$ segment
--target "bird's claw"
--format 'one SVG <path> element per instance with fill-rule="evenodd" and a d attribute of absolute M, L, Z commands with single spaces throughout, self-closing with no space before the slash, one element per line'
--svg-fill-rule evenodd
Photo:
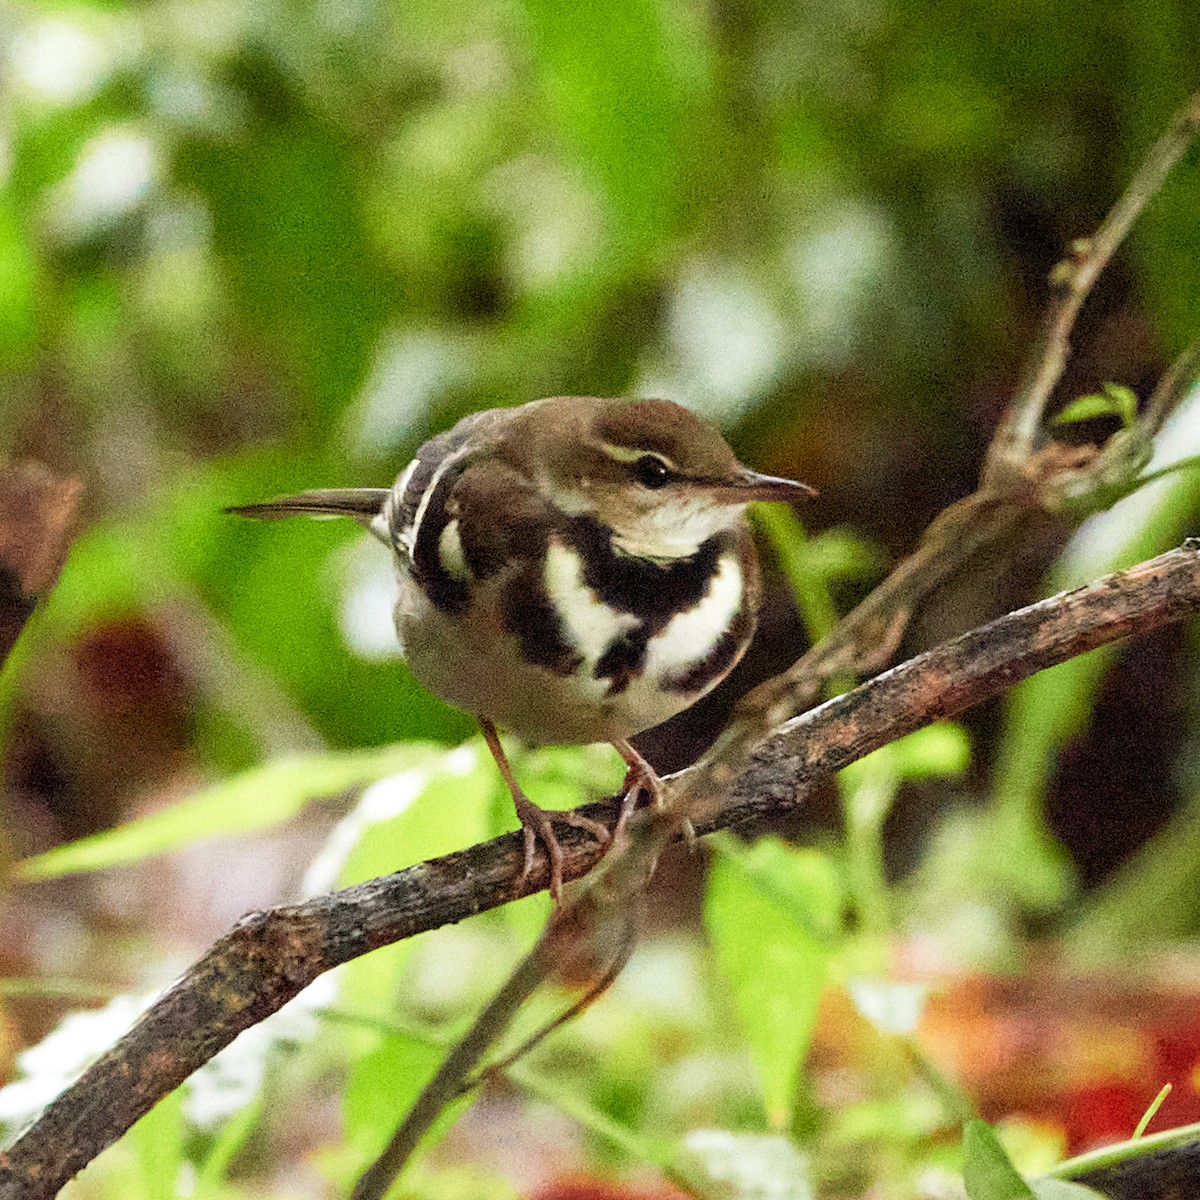
<path fill-rule="evenodd" d="M 581 814 L 566 810 L 545 810 L 523 795 L 514 797 L 517 813 L 522 825 L 524 834 L 524 864 L 521 879 L 526 880 L 532 873 L 537 842 L 541 841 L 549 860 L 550 872 L 549 891 L 556 904 L 560 904 L 563 880 L 564 854 L 562 846 L 553 830 L 553 822 L 559 822 L 586 830 L 603 846 L 612 841 L 613 836 L 603 824 Z"/>

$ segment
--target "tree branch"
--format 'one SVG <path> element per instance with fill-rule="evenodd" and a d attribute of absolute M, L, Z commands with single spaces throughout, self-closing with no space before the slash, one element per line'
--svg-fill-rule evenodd
<path fill-rule="evenodd" d="M 0 1198 L 34 1200 L 50 1196 L 148 1109 L 239 1034 L 275 1011 L 323 972 L 375 948 L 466 917 L 547 885 L 544 857 L 528 880 L 521 881 L 522 839 L 514 834 L 301 904 L 246 916 L 145 1013 L 133 1029 L 48 1108 L 0 1159 Z M 1200 542 L 1018 611 L 927 652 L 789 722 L 763 740 L 748 760 L 728 764 L 733 783 L 727 802 L 699 823 L 701 833 L 795 807 L 821 779 L 905 733 L 978 704 L 1038 670 L 1119 638 L 1157 628 L 1200 609 Z M 565 831 L 566 878 L 577 878 L 595 865 L 601 851 L 584 833 Z M 694 767 L 667 780 L 673 808 L 689 793 Z"/>
<path fill-rule="evenodd" d="M 1096 281 L 1138 217 L 1161 188 L 1167 176 L 1200 132 L 1200 93 L 1196 94 L 1177 112 L 1095 234 L 1072 245 L 1073 254 L 1059 263 L 1049 275 L 1054 297 L 1044 319 L 1039 337 L 1033 346 L 1019 386 L 989 448 L 982 476 L 985 487 L 1005 486 L 1004 480 L 1027 463 L 1035 452 L 1048 403 L 1061 377 L 1070 351 L 1069 339 L 1079 311 Z"/>

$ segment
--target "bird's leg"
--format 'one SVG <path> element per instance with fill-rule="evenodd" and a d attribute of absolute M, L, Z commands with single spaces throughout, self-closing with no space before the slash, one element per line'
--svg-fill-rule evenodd
<path fill-rule="evenodd" d="M 663 808 L 662 781 L 650 764 L 629 741 L 622 739 L 611 742 L 626 763 L 628 768 L 622 788 L 623 798 L 619 817 L 614 832 L 614 837 L 620 836 L 631 813 L 636 809 L 640 795 L 644 792 L 650 804 L 659 809 Z"/>
<path fill-rule="evenodd" d="M 536 842 L 540 839 L 546 851 L 550 866 L 550 892 L 556 903 L 560 901 L 564 858 L 562 848 L 553 831 L 553 822 L 560 822 L 587 830 L 601 843 L 608 843 L 613 839 L 606 825 L 572 811 L 544 810 L 528 798 L 518 783 L 511 765 L 501 745 L 495 725 L 491 720 L 480 716 L 478 720 L 487 744 L 512 797 L 517 815 L 523 829 L 525 845 L 523 880 L 532 872 Z"/>
<path fill-rule="evenodd" d="M 640 793 L 645 792 L 651 805 L 658 810 L 664 807 L 663 781 L 646 759 L 626 740 L 618 740 L 611 743 L 627 764 L 628 768 L 623 787 L 623 799 L 620 813 L 613 837 L 619 837 L 630 815 L 636 809 Z M 682 831 L 689 848 L 694 849 L 697 837 L 690 819 L 683 822 Z"/>

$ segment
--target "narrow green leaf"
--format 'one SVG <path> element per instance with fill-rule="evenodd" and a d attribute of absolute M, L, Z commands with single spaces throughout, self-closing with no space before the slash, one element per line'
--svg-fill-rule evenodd
<path fill-rule="evenodd" d="M 1132 1135 L 1132 1140 L 1140 1139 L 1144 1134 L 1147 1127 L 1165 1100 L 1172 1090 L 1172 1084 L 1168 1082 L 1160 1090 L 1139 1121 Z"/>
<path fill-rule="evenodd" d="M 793 511 L 785 505 L 759 505 L 754 512 L 755 519 L 772 543 L 776 558 L 787 579 L 810 641 L 818 642 L 828 634 L 836 623 L 837 615 L 828 586 L 828 579 L 814 568 L 811 551 L 812 543 L 808 541 L 803 524 Z"/>
<path fill-rule="evenodd" d="M 271 762 L 202 791 L 188 799 L 105 832 L 80 839 L 15 864 L 10 874 L 19 881 L 53 878 L 135 862 L 210 837 L 244 833 L 269 827 L 290 818 L 312 800 L 331 796 L 430 759 L 433 747 L 409 743 L 368 750 L 297 757 Z"/>
<path fill-rule="evenodd" d="M 1136 419 L 1137 396 L 1127 387 L 1113 383 L 1104 383 L 1100 393 L 1095 393 L 1076 398 L 1053 417 L 1052 423 L 1058 425 L 1075 423 L 1099 417 L 1115 416 L 1119 418 L 1124 428 L 1130 428 Z"/>
<path fill-rule="evenodd" d="M 964 1179 L 969 1200 L 1036 1200 L 1035 1194 L 1015 1168 L 989 1125 L 979 1119 L 968 1123 L 964 1130 Z"/>
<path fill-rule="evenodd" d="M 141 1177 L 141 1193 L 145 1200 L 175 1200 L 181 1167 L 184 1161 L 184 1126 L 181 1089 L 176 1088 L 135 1124 L 129 1135 Z"/>
<path fill-rule="evenodd" d="M 760 1077 L 767 1119 L 774 1128 L 785 1128 L 791 1117 L 801 1065 L 809 1045 L 833 943 L 828 932 L 838 927 L 842 902 L 840 882 L 828 858 L 814 851 L 796 851 L 773 839 L 764 839 L 736 858 L 724 854 L 714 862 L 703 916 L 718 962 L 729 983 L 735 1007 Z"/>

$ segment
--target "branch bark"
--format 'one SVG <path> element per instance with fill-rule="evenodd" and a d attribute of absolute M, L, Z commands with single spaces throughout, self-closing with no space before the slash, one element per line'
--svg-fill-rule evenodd
<path fill-rule="evenodd" d="M 1096 281 L 1131 228 L 1200 132 L 1200 92 L 1193 95 L 1177 112 L 1095 234 L 1072 245 L 1072 254 L 1055 266 L 1049 277 L 1054 294 L 1014 398 L 992 441 L 982 475 L 984 487 L 1005 486 L 1005 480 L 1032 458 L 1043 429 L 1044 416 L 1054 390 L 1060 381 L 1070 352 L 1070 338 L 1078 313 Z"/>
<path fill-rule="evenodd" d="M 544 858 L 529 879 L 520 882 L 523 846 L 520 834 L 514 834 L 301 904 L 246 916 L 143 1015 L 133 1029 L 48 1108 L 0 1159 L 0 1196 L 7 1200 L 38 1200 L 50 1196 L 166 1094 L 245 1029 L 265 1018 L 325 971 L 372 949 L 468 916 L 547 885 Z M 929 651 L 788 722 L 765 738 L 748 759 L 729 765 L 733 780 L 728 802 L 700 822 L 700 833 L 799 805 L 817 782 L 896 737 L 980 703 L 1038 670 L 1116 639 L 1152 630 L 1200 610 L 1200 541 L 1184 547 L 1091 584 L 1020 610 Z M 568 879 L 586 873 L 601 855 L 587 835 L 568 829 L 563 838 Z M 673 806 L 687 793 L 693 768 L 667 780 Z"/>

